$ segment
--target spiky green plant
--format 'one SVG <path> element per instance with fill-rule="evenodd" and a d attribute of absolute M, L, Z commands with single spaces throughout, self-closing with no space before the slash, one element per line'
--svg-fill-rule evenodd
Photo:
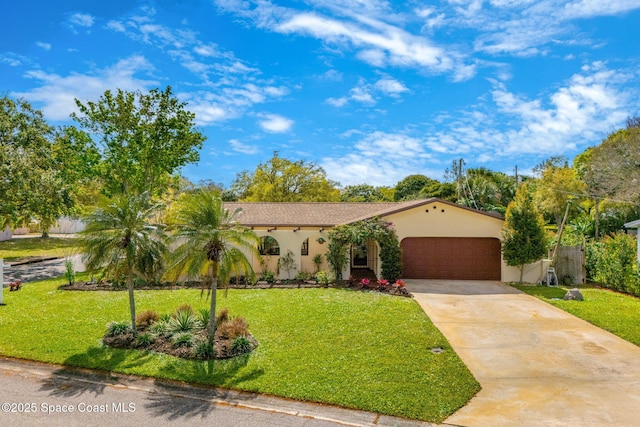
<path fill-rule="evenodd" d="M 112 321 L 107 324 L 106 329 L 106 336 L 112 336 L 123 335 L 131 332 L 130 325 L 126 322 L 120 322 Z"/>

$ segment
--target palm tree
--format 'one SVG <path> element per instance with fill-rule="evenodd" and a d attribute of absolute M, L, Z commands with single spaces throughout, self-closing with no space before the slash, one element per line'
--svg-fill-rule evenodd
<path fill-rule="evenodd" d="M 90 214 L 85 217 L 86 227 L 81 241 L 84 248 L 84 260 L 89 271 L 104 268 L 106 273 L 112 275 L 114 281 L 125 280 L 128 289 L 130 310 L 133 334 L 136 334 L 136 322 L 134 292 L 134 276 L 144 276 L 150 259 L 160 264 L 166 249 L 166 241 L 163 228 L 153 222 L 162 206 L 157 204 L 151 204 L 147 193 L 140 195 L 119 195 L 93 210 Z"/>
<path fill-rule="evenodd" d="M 210 295 L 211 299 L 208 341 L 213 344 L 216 327 L 215 317 L 216 301 L 216 293 L 219 281 L 226 284 L 234 274 L 240 273 L 251 279 L 255 276 L 246 253 L 257 253 L 258 238 L 252 230 L 239 224 L 238 217 L 241 213 L 241 209 L 230 211 L 225 209 L 220 194 L 215 190 L 203 188 L 190 193 L 186 193 L 179 199 L 171 216 L 176 229 L 173 239 L 174 244 L 169 269 L 175 282 L 183 274 L 193 277 L 206 277 L 210 283 Z"/>

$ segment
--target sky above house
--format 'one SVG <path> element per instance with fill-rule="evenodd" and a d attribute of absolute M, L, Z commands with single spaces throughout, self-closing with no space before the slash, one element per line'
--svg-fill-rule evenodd
<path fill-rule="evenodd" d="M 512 175 L 516 166 L 524 173 L 551 156 L 564 155 L 570 160 L 587 147 L 599 144 L 609 133 L 624 126 L 627 117 L 640 115 L 640 0 L 444 0 L 440 1 L 324 0 L 274 1 L 228 0 L 88 1 L 66 0 L 6 2 L 0 7 L 0 93 L 30 101 L 54 125 L 72 124 L 69 115 L 76 110 L 74 99 L 96 101 L 105 90 L 145 91 L 169 86 L 196 116 L 197 126 L 207 137 L 198 163 L 184 167 L 181 173 L 194 182 L 207 179 L 228 186 L 242 170 L 253 170 L 277 151 L 281 157 L 318 163 L 330 178 L 342 184 L 393 185 L 409 174 L 423 174 L 439 180 L 454 160 L 464 158 L 467 167 L 485 167 Z"/>

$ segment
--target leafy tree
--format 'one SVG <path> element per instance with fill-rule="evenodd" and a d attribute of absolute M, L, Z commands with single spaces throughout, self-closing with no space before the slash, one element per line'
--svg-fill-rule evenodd
<path fill-rule="evenodd" d="M 154 221 L 161 207 L 157 204 L 150 204 L 148 193 L 138 194 L 118 195 L 97 207 L 83 219 L 87 225 L 82 238 L 85 262 L 89 271 L 105 268 L 107 274 L 111 275 L 116 282 L 123 280 L 126 284 L 129 295 L 129 304 L 132 326 L 132 330 L 136 333 L 136 323 L 134 289 L 134 276 L 144 276 L 144 265 L 151 261 L 160 262 L 166 250 L 165 237 L 163 228 Z"/>
<path fill-rule="evenodd" d="M 83 213 L 88 208 L 96 205 L 102 188 L 101 175 L 101 155 L 95 143 L 88 134 L 72 126 L 59 128 L 56 132 L 52 148 L 53 159 L 58 166 L 60 179 L 69 186 L 69 191 L 74 203 L 74 210 L 78 213 Z"/>
<path fill-rule="evenodd" d="M 541 211 L 548 219 L 552 219 L 557 225 L 561 224 L 567 205 L 584 193 L 584 184 L 577 176 L 574 168 L 569 167 L 566 161 L 563 157 L 556 157 L 536 167 L 536 171 L 540 172 L 540 178 L 535 181 L 535 194 L 534 198 Z M 578 212 L 578 203 L 572 203 L 569 212 L 573 215 Z"/>
<path fill-rule="evenodd" d="M 246 253 L 257 254 L 257 247 L 259 240 L 252 230 L 239 224 L 237 219 L 242 212 L 239 208 L 233 211 L 226 210 L 219 193 L 215 190 L 200 188 L 192 192 L 184 193 L 178 200 L 172 210 L 170 217 L 176 229 L 173 239 L 174 247 L 168 268 L 175 281 L 184 273 L 192 277 L 206 276 L 210 283 L 210 294 L 211 300 L 208 336 L 209 342 L 213 344 L 216 326 L 215 318 L 216 302 L 216 293 L 219 281 L 227 284 L 234 273 L 240 272 L 248 277 L 253 278 L 254 274 Z"/>
<path fill-rule="evenodd" d="M 518 191 L 514 199 L 507 208 L 505 221 L 502 232 L 503 238 L 503 256 L 508 266 L 518 266 L 520 270 L 520 282 L 522 282 L 524 266 L 540 259 L 546 254 L 547 246 L 547 237 L 544 225 L 544 219 L 535 206 L 527 184 L 523 184 Z"/>
<path fill-rule="evenodd" d="M 596 238 L 610 230 L 601 233 L 600 228 L 602 202 L 606 199 L 627 203 L 631 206 L 640 207 L 640 201 L 640 152 L 640 117 L 628 119 L 627 128 L 612 133 L 598 146 L 589 148 L 575 158 L 574 163 L 577 173 L 586 184 L 586 192 L 594 200 L 595 232 Z M 603 215 L 602 220 L 606 222 L 607 218 Z"/>
<path fill-rule="evenodd" d="M 434 181 L 434 183 L 425 185 L 420 191 L 419 198 L 430 198 L 434 197 L 454 202 L 458 201 L 457 195 L 457 191 L 455 183 L 444 182 L 440 182 Z"/>
<path fill-rule="evenodd" d="M 199 160 L 198 150 L 206 138 L 195 129 L 195 115 L 185 109 L 186 105 L 173 96 L 171 87 L 167 86 L 165 90 L 154 89 L 146 94 L 139 92 L 129 92 L 118 89 L 115 94 L 108 90 L 95 102 L 90 101 L 85 104 L 75 99 L 81 115 L 71 115 L 80 125 L 99 138 L 98 145 L 102 154 L 101 171 L 105 194 L 109 195 L 130 192 L 141 194 L 147 192 L 154 196 L 162 194 L 172 182 L 179 178 L 173 175 L 184 165 Z"/>
<path fill-rule="evenodd" d="M 516 185 L 514 179 L 501 172 L 495 172 L 483 167 L 481 168 L 471 168 L 467 170 L 464 179 L 464 187 L 461 192 L 462 196 L 457 202 L 458 204 L 488 211 L 494 211 L 504 214 L 509 203 L 513 199 L 516 189 Z"/>
<path fill-rule="evenodd" d="M 387 195 L 385 195 L 384 188 L 374 186 L 366 184 L 361 184 L 357 185 L 352 185 L 344 187 L 340 191 L 340 202 L 378 202 L 391 201 L 394 199 L 389 199 Z"/>
<path fill-rule="evenodd" d="M 585 182 L 590 189 L 605 193 L 608 197 L 632 202 L 636 204 L 640 202 L 640 160 L 640 127 L 632 126 L 610 134 L 599 146 L 592 148 L 584 169 Z"/>
<path fill-rule="evenodd" d="M 265 163 L 260 163 L 254 172 L 245 171 L 237 175 L 236 179 L 231 187 L 242 201 L 284 202 L 306 202 L 339 201 L 340 194 L 336 183 L 327 179 L 324 169 L 312 162 L 307 162 L 302 160 L 294 161 L 279 157 L 277 150 L 271 159 Z"/>
<path fill-rule="evenodd" d="M 69 186 L 62 177 L 63 165 L 56 161 L 53 150 L 54 129 L 48 125 L 41 112 L 32 108 L 30 104 L 23 100 L 14 100 L 5 96 L 0 99 L 0 174 L 1 178 L 0 183 L 0 228 L 33 218 L 39 219 L 44 238 L 49 228 L 59 216 L 70 211 L 74 204 Z"/>
<path fill-rule="evenodd" d="M 420 174 L 414 174 L 406 177 L 397 183 L 395 187 L 394 199 L 397 201 L 406 200 L 412 200 L 420 198 L 420 191 L 426 186 L 439 183 L 435 180 Z"/>

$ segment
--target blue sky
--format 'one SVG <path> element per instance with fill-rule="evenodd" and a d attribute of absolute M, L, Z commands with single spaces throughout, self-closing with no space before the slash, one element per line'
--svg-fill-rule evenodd
<path fill-rule="evenodd" d="M 208 179 L 228 185 L 241 170 L 252 170 L 277 150 L 282 157 L 316 162 L 325 169 L 329 178 L 343 184 L 393 185 L 409 174 L 420 173 L 440 180 L 453 159 L 464 158 L 468 167 L 484 167 L 511 174 L 515 166 L 525 172 L 549 156 L 564 155 L 570 158 L 624 125 L 627 117 L 640 114 L 640 0 L 458 0 L 393 2 L 377 0 L 311 0 L 289 1 L 200 0 L 141 2 L 118 0 L 103 2 L 62 0 L 3 3 L 0 18 L 0 91 L 13 97 L 23 97 L 41 110 L 53 125 L 68 124 L 75 98 L 95 101 L 106 89 L 145 90 L 169 85 L 196 115 L 199 129 L 208 137 L 198 164 L 185 167 L 182 174 L 193 181 Z"/>

